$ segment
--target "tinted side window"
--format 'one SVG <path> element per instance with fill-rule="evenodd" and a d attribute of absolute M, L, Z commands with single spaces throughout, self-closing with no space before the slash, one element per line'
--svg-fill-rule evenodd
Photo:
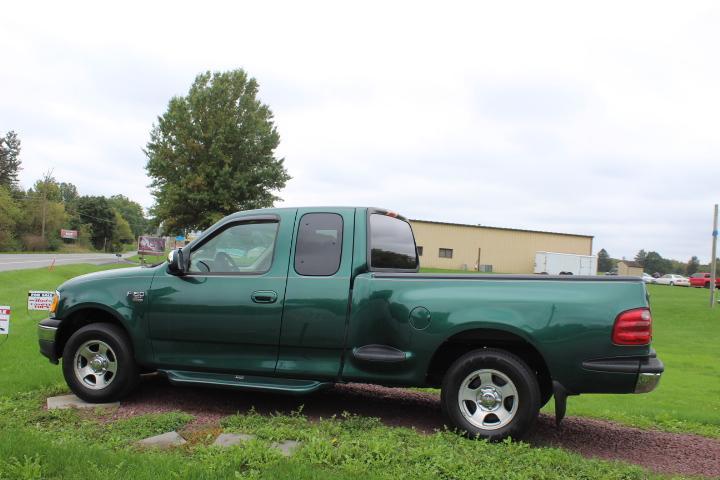
<path fill-rule="evenodd" d="M 370 214 L 370 240 L 371 256 L 370 263 L 373 268 L 406 269 L 415 270 L 418 265 L 416 246 L 410 225 L 405 221 L 389 216 L 378 214 Z"/>
<path fill-rule="evenodd" d="M 341 215 L 331 213 L 307 213 L 300 219 L 295 255 L 295 269 L 298 274 L 310 276 L 329 276 L 335 274 L 339 269 L 341 258 L 343 222 Z"/>

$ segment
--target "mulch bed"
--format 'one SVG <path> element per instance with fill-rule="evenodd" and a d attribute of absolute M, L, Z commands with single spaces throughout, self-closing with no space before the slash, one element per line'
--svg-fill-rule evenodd
<path fill-rule="evenodd" d="M 434 394 L 372 385 L 356 384 L 337 385 L 326 390 L 303 396 L 296 396 L 204 388 L 183 388 L 170 386 L 164 378 L 153 375 L 146 376 L 137 392 L 122 402 L 120 408 L 111 415 L 112 419 L 125 418 L 141 414 L 179 410 L 195 415 L 194 425 L 215 424 L 223 417 L 254 408 L 259 413 L 270 414 L 276 412 L 286 414 L 302 406 L 304 415 L 311 419 L 326 418 L 346 412 L 379 418 L 385 425 L 409 427 L 424 433 L 431 433 L 444 427 L 438 396 Z M 608 421 L 577 417 L 567 417 L 558 430 L 553 416 L 541 414 L 537 424 L 524 440 L 533 445 L 560 447 L 588 457 L 624 461 L 639 465 L 659 473 L 720 477 L 720 440 L 698 436 L 632 428 Z"/>

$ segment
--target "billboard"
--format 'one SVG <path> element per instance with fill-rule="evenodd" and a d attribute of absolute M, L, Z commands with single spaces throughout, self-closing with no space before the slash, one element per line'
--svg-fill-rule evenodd
<path fill-rule="evenodd" d="M 140 236 L 138 240 L 138 254 L 163 255 L 165 252 L 165 242 L 164 238 L 158 237 L 144 236 Z"/>
<path fill-rule="evenodd" d="M 61 238 L 69 239 L 73 239 L 77 240 L 78 236 L 78 231 L 76 230 L 71 230 L 61 229 L 61 230 L 60 234 Z"/>
<path fill-rule="evenodd" d="M 28 291 L 27 310 L 42 310 L 49 311 L 53 300 L 54 292 L 50 291 Z"/>

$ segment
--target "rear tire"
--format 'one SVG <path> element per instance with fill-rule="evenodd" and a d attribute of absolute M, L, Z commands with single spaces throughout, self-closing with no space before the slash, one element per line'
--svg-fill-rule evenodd
<path fill-rule="evenodd" d="M 85 326 L 76 331 L 67 342 L 63 350 L 63 374 L 70 389 L 80 398 L 91 403 L 104 403 L 117 401 L 132 392 L 139 382 L 139 373 L 129 338 L 121 328 L 115 325 L 106 323 L 94 323 Z"/>
<path fill-rule="evenodd" d="M 499 441 L 508 437 L 519 439 L 528 431 L 537 418 L 541 401 L 541 393 L 536 375 L 523 360 L 511 353 L 503 350 L 486 348 L 469 352 L 455 361 L 447 371 L 443 380 L 441 395 L 441 403 L 443 412 L 451 425 L 471 438 L 483 438 L 493 441 Z"/>

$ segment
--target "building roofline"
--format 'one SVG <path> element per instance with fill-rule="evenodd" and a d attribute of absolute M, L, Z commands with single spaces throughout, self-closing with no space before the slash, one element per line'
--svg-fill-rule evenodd
<path fill-rule="evenodd" d="M 588 235 L 567 233 L 535 230 L 500 227 L 487 226 L 478 224 L 478 225 L 467 224 L 435 221 L 416 219 L 410 219 L 409 222 L 416 222 L 433 224 L 455 226 L 500 230 L 533 233 L 549 234 L 594 239 L 594 236 Z"/>

